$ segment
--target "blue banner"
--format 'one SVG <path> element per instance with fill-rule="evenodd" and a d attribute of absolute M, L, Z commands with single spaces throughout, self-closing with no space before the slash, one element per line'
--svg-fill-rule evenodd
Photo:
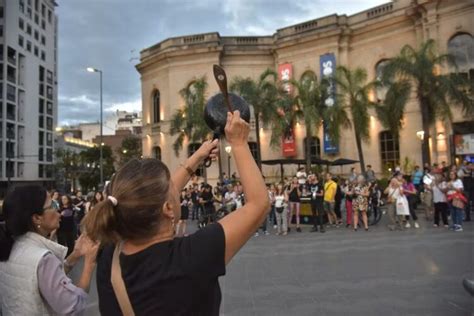
<path fill-rule="evenodd" d="M 336 61 L 334 53 L 329 53 L 320 56 L 320 77 L 321 79 L 325 78 L 329 79 L 335 75 L 336 69 Z M 326 126 L 326 122 L 324 122 L 323 127 L 323 134 L 324 152 L 327 154 L 335 154 L 339 153 L 339 146 L 333 142 L 331 140 L 327 132 Z M 334 106 L 335 102 L 336 94 L 336 88 L 334 82 L 330 79 L 330 84 L 328 88 L 328 96 L 325 101 L 325 105 L 329 107 Z"/>

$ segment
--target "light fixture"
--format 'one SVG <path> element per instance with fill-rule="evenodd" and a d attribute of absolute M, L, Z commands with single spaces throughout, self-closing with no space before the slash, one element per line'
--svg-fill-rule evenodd
<path fill-rule="evenodd" d="M 232 147 L 231 146 L 227 146 L 226 145 L 225 150 L 230 156 L 231 150 L 232 152 Z"/>
<path fill-rule="evenodd" d="M 101 146 L 104 146 L 106 144 L 103 142 L 102 141 Z"/>
<path fill-rule="evenodd" d="M 122 152 L 123 152 L 124 155 L 125 153 L 126 155 L 127 151 L 125 148 Z"/>
<path fill-rule="evenodd" d="M 89 72 L 98 72 L 98 70 L 92 67 L 88 67 L 85 69 Z"/>
<path fill-rule="evenodd" d="M 425 132 L 423 131 L 418 131 L 417 130 L 416 135 L 420 140 L 424 140 L 424 136 Z"/>

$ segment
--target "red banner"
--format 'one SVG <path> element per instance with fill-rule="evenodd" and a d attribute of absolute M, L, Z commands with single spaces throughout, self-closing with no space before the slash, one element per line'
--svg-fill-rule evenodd
<path fill-rule="evenodd" d="M 278 67 L 278 77 L 280 81 L 287 81 L 291 79 L 292 77 L 292 66 L 289 62 L 284 64 L 280 64 Z M 287 83 L 284 83 L 283 86 L 284 90 L 288 92 L 290 95 L 292 92 L 292 88 L 291 84 Z"/>
<path fill-rule="evenodd" d="M 295 135 L 293 130 L 290 131 L 290 132 L 285 135 L 282 139 L 282 155 L 285 157 L 293 157 L 297 155 L 296 144 L 295 139 Z"/>

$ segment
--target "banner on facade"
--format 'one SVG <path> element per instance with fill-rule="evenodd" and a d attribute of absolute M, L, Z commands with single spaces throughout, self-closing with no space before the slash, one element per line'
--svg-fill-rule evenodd
<path fill-rule="evenodd" d="M 455 154 L 458 155 L 469 155 L 474 154 L 474 134 L 465 134 L 463 135 L 454 135 Z"/>
<path fill-rule="evenodd" d="M 336 68 L 336 61 L 334 53 L 329 53 L 320 56 L 320 78 L 324 78 L 328 79 L 332 78 L 335 74 Z M 327 125 L 323 123 L 324 152 L 327 154 L 337 154 L 339 151 L 339 146 L 330 140 L 327 130 Z M 336 98 L 336 89 L 335 84 L 333 80 L 329 80 L 329 83 L 327 97 L 324 101 L 325 105 L 328 107 L 334 106 Z"/>
<path fill-rule="evenodd" d="M 280 64 L 278 67 L 278 77 L 280 81 L 289 81 L 292 77 L 292 65 L 289 63 L 283 63 L 285 64 Z M 292 87 L 290 83 L 286 82 L 287 83 L 283 83 L 283 89 L 289 93 L 290 95 L 292 92 Z"/>
<path fill-rule="evenodd" d="M 285 135 L 282 139 L 282 155 L 285 157 L 293 157 L 297 155 L 295 136 L 293 129 L 290 129 Z"/>

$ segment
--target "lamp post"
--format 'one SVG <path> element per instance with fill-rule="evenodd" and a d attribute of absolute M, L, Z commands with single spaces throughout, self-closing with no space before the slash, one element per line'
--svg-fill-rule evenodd
<path fill-rule="evenodd" d="M 88 67 L 87 70 L 88 72 L 99 73 L 100 77 L 100 161 L 99 159 L 100 167 L 100 186 L 102 186 L 104 182 L 103 175 L 103 104 L 102 81 L 102 70 L 97 69 L 92 67 Z"/>
<path fill-rule="evenodd" d="M 231 154 L 232 148 L 231 146 L 227 146 L 226 145 L 225 150 L 228 155 L 228 176 L 230 180 L 230 164 Z"/>

